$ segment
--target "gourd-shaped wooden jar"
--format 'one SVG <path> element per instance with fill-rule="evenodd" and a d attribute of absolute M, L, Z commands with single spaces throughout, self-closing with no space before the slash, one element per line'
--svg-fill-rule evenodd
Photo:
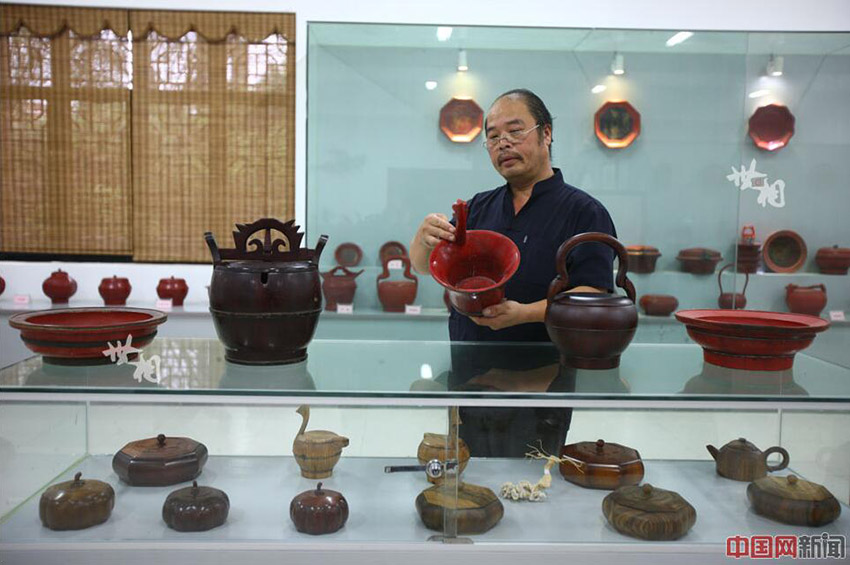
<path fill-rule="evenodd" d="M 315 430 L 305 431 L 309 421 L 310 411 L 309 406 L 303 405 L 296 410 L 302 417 L 302 424 L 293 443 L 293 455 L 301 470 L 301 475 L 306 478 L 317 479 L 330 477 L 334 467 L 341 457 L 342 448 L 349 446 L 349 439 L 330 431 L 322 430 Z"/>
<path fill-rule="evenodd" d="M 42 494 L 39 504 L 39 516 L 44 526 L 53 530 L 75 530 L 87 528 L 104 522 L 108 519 L 114 506 L 115 494 L 110 484 L 101 481 L 89 479 L 83 480 L 79 471 L 73 480 L 60 483 L 51 486 Z"/>
<path fill-rule="evenodd" d="M 179 489 L 170 493 L 163 504 L 162 513 L 163 520 L 171 528 L 178 531 L 205 531 L 224 524 L 228 516 L 230 504 L 228 496 L 221 490 L 206 486 L 200 487 L 194 480 L 192 486 Z"/>
<path fill-rule="evenodd" d="M 217 333 L 225 348 L 227 361 L 246 364 L 283 364 L 301 361 L 307 358 L 307 347 L 313 336 L 322 307 L 322 296 L 318 265 L 321 253 L 327 241 L 327 236 L 321 236 L 314 250 L 300 247 L 303 236 L 293 219 L 285 223 L 270 217 L 247 225 L 237 224 L 234 234 L 235 249 L 219 249 L 212 234 L 207 231 L 205 238 L 211 252 L 214 266 L 209 292 L 210 308 Z M 262 240 L 254 236 L 260 232 L 264 234 Z"/>
<path fill-rule="evenodd" d="M 717 473 L 724 477 L 740 481 L 752 481 L 767 475 L 768 471 L 777 471 L 786 468 L 789 463 L 789 454 L 784 448 L 777 446 L 772 447 L 763 452 L 752 443 L 743 438 L 739 438 L 728 443 L 718 450 L 712 445 L 707 445 L 706 448 L 715 460 Z M 782 461 L 776 465 L 767 464 L 767 459 L 773 452 L 781 455 Z"/>
<path fill-rule="evenodd" d="M 112 463 L 113 470 L 124 481 L 133 486 L 164 486 L 192 480 L 200 474 L 208 456 L 208 451 L 205 445 L 189 438 L 181 437 L 167 437 L 162 433 L 155 438 L 149 438 L 128 443 L 114 457 Z"/>
<path fill-rule="evenodd" d="M 622 486 L 639 484 L 644 476 L 644 467 L 641 457 L 635 449 L 614 443 L 609 443 L 601 439 L 594 442 L 581 442 L 563 446 L 560 453 L 562 461 L 559 468 L 561 473 L 566 480 L 586 488 L 613 490 Z"/>
<path fill-rule="evenodd" d="M 774 520 L 793 525 L 817 527 L 829 524 L 839 517 L 842 509 L 836 498 L 822 485 L 801 479 L 794 475 L 781 477 L 768 476 L 758 479 L 750 484 L 747 489 L 747 496 L 755 512 Z"/>
<path fill-rule="evenodd" d="M 634 286 L 627 276 L 628 260 L 626 250 L 619 241 L 607 234 L 596 232 L 590 232 L 574 236 L 562 244 L 557 252 L 556 267 L 558 274 L 549 286 L 545 322 L 549 336 L 561 352 L 562 362 L 567 365 L 585 369 L 608 369 L 618 367 L 621 354 L 632 340 L 638 323 Z M 569 252 L 578 245 L 591 242 L 605 243 L 614 249 L 620 261 L 616 281 L 617 286 L 625 290 L 627 296 L 605 293 L 566 292 L 570 287 L 569 277 L 566 268 L 566 259 Z"/>
<path fill-rule="evenodd" d="M 675 540 L 685 535 L 696 522 L 696 509 L 676 492 L 653 487 L 649 484 L 620 487 L 605 497 L 602 506 L 604 515 L 612 526 L 621 533 L 628 536 L 652 541 Z"/>
<path fill-rule="evenodd" d="M 423 439 L 420 443 L 417 452 L 417 457 L 420 464 L 424 465 L 435 459 L 444 463 L 449 459 L 457 458 L 458 466 L 458 473 L 462 473 L 465 469 L 470 458 L 470 451 L 465 441 L 458 436 L 459 415 L 457 408 L 451 408 L 449 417 L 450 421 L 448 434 L 425 433 Z M 432 483 L 439 485 L 444 477 L 434 478 L 426 474 L 427 480 Z"/>

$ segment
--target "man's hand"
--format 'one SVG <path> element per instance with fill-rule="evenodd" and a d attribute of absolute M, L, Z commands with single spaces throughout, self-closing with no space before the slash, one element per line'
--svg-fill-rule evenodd
<path fill-rule="evenodd" d="M 419 227 L 410 244 L 410 259 L 415 270 L 422 273 L 428 273 L 428 262 L 431 251 L 441 240 L 454 241 L 455 228 L 445 215 L 437 213 L 428 214 Z"/>
<path fill-rule="evenodd" d="M 478 325 L 489 327 L 490 329 L 497 330 L 525 323 L 536 321 L 542 321 L 542 315 L 539 320 L 534 317 L 540 303 L 526 304 L 522 304 L 512 300 L 508 300 L 484 309 L 481 316 L 470 316 L 470 319 Z M 543 299 L 542 304 L 544 314 L 546 301 Z"/>

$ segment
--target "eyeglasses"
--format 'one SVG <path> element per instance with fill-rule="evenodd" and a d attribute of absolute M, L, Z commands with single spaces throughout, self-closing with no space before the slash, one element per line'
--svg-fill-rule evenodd
<path fill-rule="evenodd" d="M 504 139 L 511 144 L 515 144 L 523 142 L 531 132 L 540 127 L 539 123 L 534 126 L 526 130 L 512 130 L 499 134 L 492 134 L 483 142 L 483 146 L 488 149 L 492 149 L 496 147 L 500 144 L 502 139 Z"/>

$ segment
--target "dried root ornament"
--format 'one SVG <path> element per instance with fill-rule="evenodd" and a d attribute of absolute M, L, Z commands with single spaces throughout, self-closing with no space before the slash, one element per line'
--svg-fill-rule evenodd
<path fill-rule="evenodd" d="M 529 481 L 521 481 L 515 484 L 510 482 L 503 483 L 500 490 L 501 497 L 507 499 L 516 501 L 527 500 L 534 502 L 542 501 L 546 499 L 545 489 L 550 488 L 552 479 L 551 474 L 551 470 L 556 464 L 565 463 L 569 463 L 576 467 L 578 472 L 583 473 L 584 469 L 573 461 L 567 458 L 559 458 L 545 452 L 542 448 L 542 443 L 537 447 L 528 446 L 532 449 L 526 455 L 527 458 L 545 460 L 544 473 L 540 480 L 535 484 L 532 485 Z"/>

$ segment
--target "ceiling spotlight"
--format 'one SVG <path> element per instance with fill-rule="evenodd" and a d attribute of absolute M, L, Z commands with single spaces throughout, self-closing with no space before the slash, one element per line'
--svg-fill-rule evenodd
<path fill-rule="evenodd" d="M 464 72 L 468 71 L 469 67 L 468 66 L 467 53 L 465 49 L 460 49 L 458 53 L 457 70 L 460 72 Z"/>
<path fill-rule="evenodd" d="M 686 31 L 682 31 L 675 34 L 669 38 L 666 42 L 666 47 L 672 47 L 681 43 L 682 43 L 694 35 L 693 32 Z"/>
<path fill-rule="evenodd" d="M 783 56 L 771 55 L 767 65 L 767 75 L 777 77 L 783 75 L 784 67 L 784 60 Z"/>
<path fill-rule="evenodd" d="M 750 99 L 759 98 L 767 95 L 771 92 L 769 90 L 761 89 L 762 90 L 757 90 L 749 93 L 748 96 Z"/>
<path fill-rule="evenodd" d="M 425 82 L 425 88 L 430 91 L 436 89 L 438 85 L 437 81 L 429 80 Z"/>
<path fill-rule="evenodd" d="M 597 94 L 603 92 L 607 89 L 607 86 L 602 84 L 596 84 L 591 90 L 592 93 Z"/>
<path fill-rule="evenodd" d="M 625 73 L 624 66 L 624 60 L 623 55 L 618 52 L 615 52 L 611 64 L 611 72 L 615 75 L 622 75 Z"/>
<path fill-rule="evenodd" d="M 441 26 L 437 28 L 436 34 L 438 41 L 444 42 L 450 39 L 453 31 L 452 27 Z"/>

